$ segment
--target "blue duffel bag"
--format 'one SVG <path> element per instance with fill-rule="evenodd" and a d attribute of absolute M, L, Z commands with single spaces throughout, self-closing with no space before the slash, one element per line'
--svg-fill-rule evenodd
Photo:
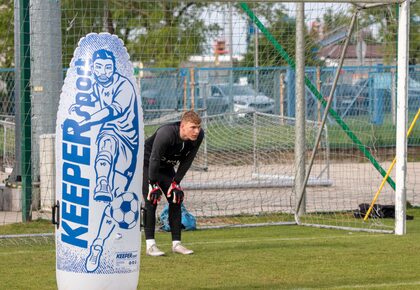
<path fill-rule="evenodd" d="M 181 212 L 182 218 L 181 216 L 182 229 L 187 230 L 196 230 L 196 219 L 192 214 L 188 212 L 184 204 L 181 204 Z M 168 232 L 170 231 L 169 218 L 169 206 L 167 203 L 160 214 L 160 222 L 161 224 L 160 229 L 161 229 Z"/>

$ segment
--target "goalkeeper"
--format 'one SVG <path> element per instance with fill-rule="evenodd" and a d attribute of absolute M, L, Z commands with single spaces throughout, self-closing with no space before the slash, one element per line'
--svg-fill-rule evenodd
<path fill-rule="evenodd" d="M 195 157 L 201 143 L 204 137 L 204 132 L 201 128 L 201 120 L 198 114 L 193 111 L 188 111 L 183 114 L 180 122 L 173 123 L 165 125 L 157 129 L 155 133 L 145 141 L 144 163 L 143 174 L 143 188 L 142 190 L 145 203 L 144 223 L 146 242 L 146 255 L 153 256 L 161 256 L 166 254 L 158 248 L 155 241 L 156 208 L 163 194 L 167 198 L 169 205 L 169 224 L 171 229 L 172 239 L 172 252 L 186 255 L 194 253 L 181 244 L 181 204 L 184 198 L 184 193 L 180 185 L 181 181 L 190 167 Z"/>

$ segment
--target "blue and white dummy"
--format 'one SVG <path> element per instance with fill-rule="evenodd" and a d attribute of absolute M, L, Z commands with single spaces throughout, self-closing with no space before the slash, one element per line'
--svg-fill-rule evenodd
<path fill-rule="evenodd" d="M 58 289 L 119 289 L 137 289 L 140 266 L 140 220 L 144 135 L 141 101 L 132 66 L 126 49 L 122 41 L 117 36 L 106 33 L 91 33 L 81 39 L 75 51 L 63 85 L 57 117 L 56 138 L 56 204 L 53 211 L 53 221 L 56 225 L 56 273 Z"/>

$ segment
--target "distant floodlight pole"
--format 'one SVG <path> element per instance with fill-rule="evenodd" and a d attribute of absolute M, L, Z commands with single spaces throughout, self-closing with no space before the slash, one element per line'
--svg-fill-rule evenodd
<path fill-rule="evenodd" d="M 407 136 L 406 138 L 407 124 L 408 68 L 409 28 L 409 1 L 405 1 L 399 4 L 398 43 L 398 48 L 397 87 L 397 117 L 396 140 L 396 177 L 395 200 L 395 235 L 404 235 L 406 232 L 406 170 L 407 162 Z"/>
<path fill-rule="evenodd" d="M 232 3 L 229 3 L 229 53 L 230 63 L 229 82 L 229 95 L 231 99 L 232 97 L 232 90 L 234 81 L 233 78 L 233 7 Z M 232 106 L 232 112 L 233 110 L 233 104 Z"/>
<path fill-rule="evenodd" d="M 233 69 L 233 10 L 232 3 L 229 3 L 229 48 L 230 64 Z"/>
<path fill-rule="evenodd" d="M 258 37 L 259 39 L 259 31 L 256 27 L 254 34 L 254 47 L 255 45 L 254 52 L 254 58 L 255 76 L 255 90 L 258 95 L 259 89 L 259 77 L 258 72 L 259 62 L 258 57 L 259 59 L 259 53 L 258 49 L 259 43 Z"/>

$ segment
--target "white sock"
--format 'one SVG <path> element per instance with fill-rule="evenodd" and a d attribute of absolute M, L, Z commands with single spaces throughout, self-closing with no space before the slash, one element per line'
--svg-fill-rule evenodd
<path fill-rule="evenodd" d="M 152 246 L 156 244 L 156 243 L 155 239 L 147 239 L 146 242 L 146 248 L 148 249 Z"/>
<path fill-rule="evenodd" d="M 172 240 L 172 246 L 174 247 L 178 244 L 182 242 L 178 240 L 174 240 L 173 242 Z"/>

